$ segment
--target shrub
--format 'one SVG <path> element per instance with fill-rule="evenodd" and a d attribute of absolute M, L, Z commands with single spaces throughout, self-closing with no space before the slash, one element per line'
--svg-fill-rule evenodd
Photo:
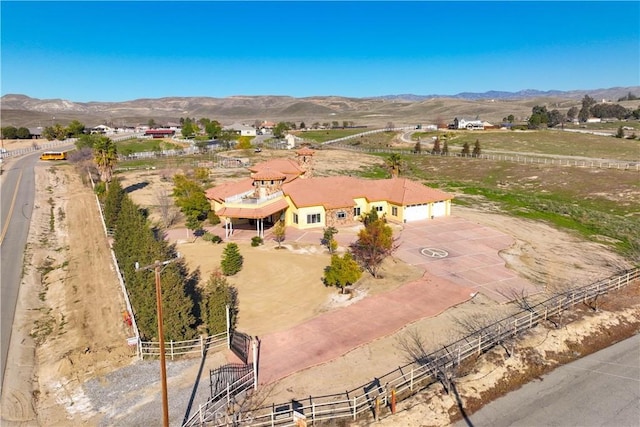
<path fill-rule="evenodd" d="M 218 215 L 213 211 L 209 211 L 207 215 L 208 222 L 212 225 L 215 225 L 220 224 L 221 221 Z"/>
<path fill-rule="evenodd" d="M 251 245 L 252 247 L 256 247 L 263 244 L 263 238 L 258 236 L 254 236 L 251 240 Z"/>
<path fill-rule="evenodd" d="M 203 240 L 205 241 L 209 241 L 215 244 L 221 243 L 222 242 L 222 238 L 219 236 L 211 233 L 207 231 L 206 230 L 202 237 Z"/>
<path fill-rule="evenodd" d="M 230 241 L 225 248 L 222 255 L 221 268 L 222 272 L 225 276 L 229 276 L 234 275 L 239 272 L 242 268 L 243 262 L 243 258 L 239 251 L 238 245 Z"/>

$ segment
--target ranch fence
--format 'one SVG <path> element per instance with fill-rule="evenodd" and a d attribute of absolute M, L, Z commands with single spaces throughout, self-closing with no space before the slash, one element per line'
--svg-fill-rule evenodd
<path fill-rule="evenodd" d="M 200 414 L 198 421 L 193 416 L 185 426 L 206 426 L 241 425 L 255 427 L 296 426 L 301 420 L 312 423 L 343 418 L 357 420 L 359 416 L 370 416 L 377 418 L 383 409 L 391 407 L 392 403 L 408 398 L 436 382 L 442 382 L 448 389 L 454 376 L 455 369 L 464 361 L 513 340 L 518 336 L 545 321 L 549 321 L 557 327 L 562 323 L 563 312 L 580 303 L 597 305 L 597 297 L 626 286 L 640 278 L 640 268 L 634 268 L 593 283 L 557 294 L 544 301 L 482 328 L 429 354 L 424 354 L 415 361 L 400 367 L 360 387 L 343 393 L 297 399 L 288 402 L 256 408 L 244 408 L 238 403 L 247 398 L 246 394 L 233 395 L 233 390 L 241 390 L 245 394 L 247 389 L 230 387 L 227 394 L 213 396 L 206 404 L 207 410 Z"/>
<path fill-rule="evenodd" d="M 370 153 L 403 154 L 419 156 L 450 157 L 455 157 L 499 161 L 506 161 L 525 164 L 536 164 L 590 168 L 640 171 L 640 161 L 630 162 L 618 160 L 605 160 L 565 157 L 530 156 L 506 154 L 481 154 L 477 155 L 456 153 L 451 152 L 445 153 L 432 153 L 426 150 L 419 153 L 401 149 L 360 147 L 346 144 L 332 144 L 331 147 L 344 150 Z"/>

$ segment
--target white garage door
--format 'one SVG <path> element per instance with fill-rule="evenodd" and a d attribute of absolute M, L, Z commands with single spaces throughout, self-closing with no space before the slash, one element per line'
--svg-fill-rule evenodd
<path fill-rule="evenodd" d="M 423 220 L 428 218 L 428 205 L 420 205 L 418 206 L 410 206 L 405 209 L 405 220 L 408 222 L 414 221 Z"/>
<path fill-rule="evenodd" d="M 435 217 L 439 217 L 446 216 L 446 202 L 442 201 L 443 202 L 437 202 L 433 204 L 433 216 Z"/>

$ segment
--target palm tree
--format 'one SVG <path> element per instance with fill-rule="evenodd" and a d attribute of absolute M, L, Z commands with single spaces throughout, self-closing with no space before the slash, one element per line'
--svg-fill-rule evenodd
<path fill-rule="evenodd" d="M 387 164 L 388 166 L 391 170 L 392 177 L 398 177 L 400 173 L 401 163 L 401 158 L 400 154 L 396 153 L 392 153 L 387 160 Z"/>
<path fill-rule="evenodd" d="M 94 161 L 100 173 L 100 180 L 106 183 L 111 182 L 114 168 L 117 162 L 117 149 L 116 144 L 107 137 L 101 137 L 93 144 L 93 149 Z"/>

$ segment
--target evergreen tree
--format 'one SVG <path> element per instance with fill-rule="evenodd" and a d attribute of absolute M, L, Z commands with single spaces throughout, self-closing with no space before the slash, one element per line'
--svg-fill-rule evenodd
<path fill-rule="evenodd" d="M 223 251 L 222 257 L 221 264 L 222 273 L 226 276 L 234 275 L 239 272 L 242 268 L 243 264 L 243 258 L 239 251 L 239 246 L 235 243 L 232 242 L 228 243 Z"/>
<path fill-rule="evenodd" d="M 434 141 L 433 147 L 431 153 L 432 154 L 440 154 L 441 152 L 440 139 L 436 137 L 436 138 Z"/>
<path fill-rule="evenodd" d="M 477 139 L 474 145 L 472 156 L 473 157 L 479 157 L 481 154 L 481 149 L 479 140 Z"/>
<path fill-rule="evenodd" d="M 201 304 L 201 312 L 203 320 L 207 333 L 211 335 L 217 334 L 226 331 L 226 306 L 229 305 L 230 315 L 231 330 L 234 330 L 237 322 L 238 310 L 239 303 L 236 288 L 230 285 L 222 273 L 216 269 L 211 275 L 204 289 Z"/>
<path fill-rule="evenodd" d="M 419 138 L 414 147 L 414 153 L 417 154 L 421 154 L 422 149 L 421 144 L 421 142 Z"/>
<path fill-rule="evenodd" d="M 469 142 L 465 142 L 462 149 L 461 154 L 461 155 L 466 157 L 467 156 L 470 154 L 470 147 L 468 143 Z"/>
<path fill-rule="evenodd" d="M 185 278 L 182 271 L 184 267 L 180 265 L 181 260 L 176 260 L 169 264 L 163 268 L 160 274 L 161 292 L 163 308 L 163 319 L 165 340 L 181 341 L 195 338 L 197 334 L 195 317 L 193 313 L 194 309 L 194 302 L 190 295 L 187 295 L 185 287 Z M 155 315 L 154 318 L 157 324 L 157 318 Z M 155 285 L 153 296 L 155 297 Z"/>
<path fill-rule="evenodd" d="M 446 139 L 445 139 L 443 143 L 442 154 L 443 155 L 447 156 L 449 152 L 448 143 Z"/>
<path fill-rule="evenodd" d="M 108 188 L 104 200 L 104 206 L 103 208 L 105 225 L 108 230 L 111 230 L 115 228 L 120 210 L 122 201 L 126 194 L 125 193 L 118 179 L 115 179 Z"/>

